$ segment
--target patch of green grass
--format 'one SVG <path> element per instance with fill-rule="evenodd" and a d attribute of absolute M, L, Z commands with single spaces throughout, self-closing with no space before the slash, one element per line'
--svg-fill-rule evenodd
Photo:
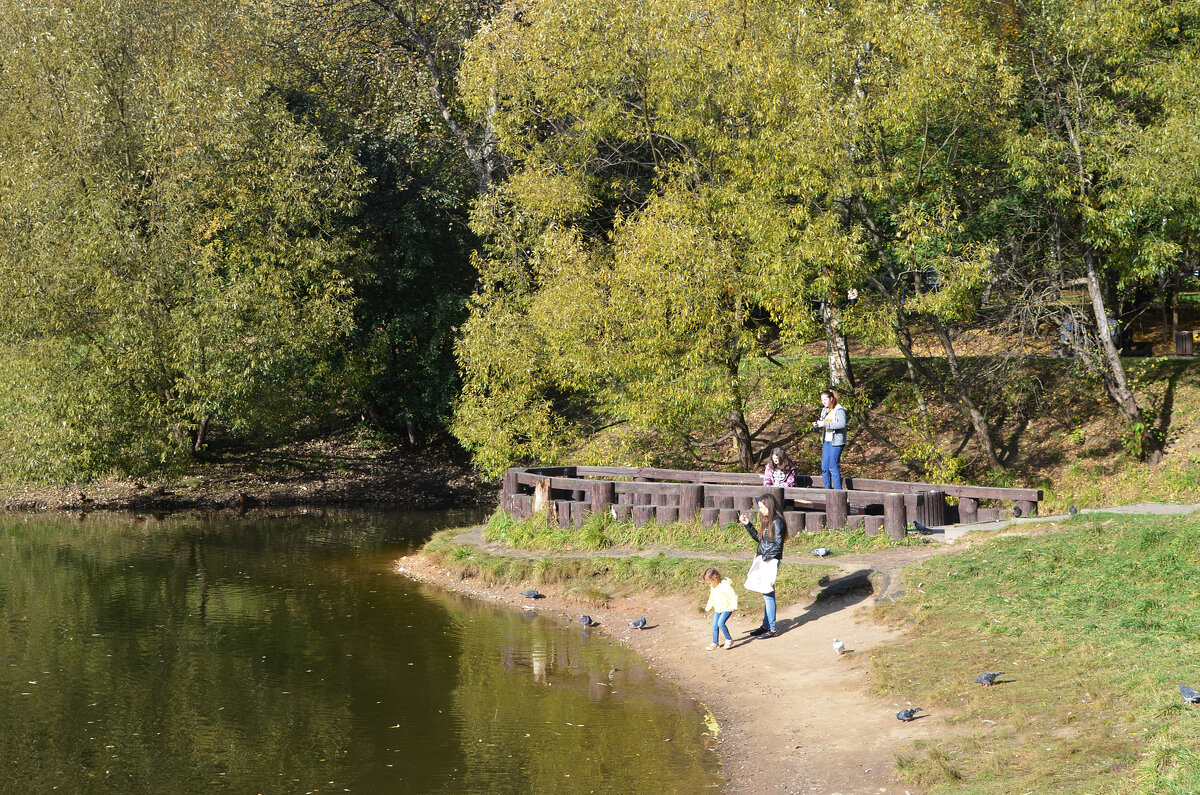
<path fill-rule="evenodd" d="M 640 593 L 663 594 L 694 593 L 701 607 L 708 598 L 708 588 L 700 579 L 707 567 L 715 567 L 731 578 L 744 606 L 760 607 L 760 595 L 743 590 L 741 583 L 749 562 L 672 557 L 665 555 L 613 557 L 523 557 L 493 554 L 475 545 L 457 542 L 458 530 L 447 530 L 434 535 L 421 551 L 436 565 L 466 578 L 479 576 L 488 585 L 515 585 L 527 583 L 544 586 L 557 586 L 568 596 L 584 602 L 602 604 L 614 596 Z M 777 598 L 780 604 L 807 602 L 815 589 L 840 573 L 836 567 L 820 565 L 789 566 L 784 562 L 777 581 Z"/>
<path fill-rule="evenodd" d="M 604 514 L 590 514 L 579 529 L 559 527 L 550 523 L 544 515 L 517 521 L 499 509 L 490 518 L 482 533 L 489 542 L 500 542 L 513 549 L 548 551 L 598 551 L 612 548 L 631 549 L 665 548 L 719 554 L 729 554 L 748 551 L 754 544 L 740 523 L 707 528 L 696 523 L 659 524 L 652 521 L 637 527 L 631 522 L 619 522 Z M 920 545 L 927 542 L 918 537 L 910 537 L 898 542 L 891 540 L 884 532 L 870 538 L 861 529 L 850 531 L 827 530 L 817 533 L 802 533 L 787 540 L 791 553 L 804 552 L 816 547 L 827 547 L 835 554 L 883 549 L 904 545 Z"/>
<path fill-rule="evenodd" d="M 1006 793 L 1027 791 L 1193 793 L 1200 790 L 1200 710 L 1183 703 L 1176 684 L 1200 685 L 1200 518 L 1087 516 L 1078 517 L 1057 533 L 985 539 L 958 553 L 940 556 L 906 572 L 907 599 L 876 608 L 880 616 L 909 627 L 907 640 L 879 651 L 872 666 L 878 693 L 926 707 L 933 720 L 961 729 L 947 740 L 911 749 L 897 763 L 903 779 L 936 792 Z M 1001 684 L 987 689 L 972 682 L 982 671 L 1005 671 Z"/>

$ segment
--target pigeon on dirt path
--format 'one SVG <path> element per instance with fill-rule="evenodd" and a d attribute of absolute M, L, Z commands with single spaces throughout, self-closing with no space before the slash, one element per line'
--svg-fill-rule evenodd
<path fill-rule="evenodd" d="M 580 616 L 580 621 L 581 625 L 585 627 L 589 627 L 598 626 L 599 622 L 593 620 L 590 616 L 585 614 Z"/>
<path fill-rule="evenodd" d="M 647 618 L 643 616 L 638 619 L 629 623 L 630 626 L 636 629 L 641 630 L 645 628 L 647 623 Z"/>
<path fill-rule="evenodd" d="M 981 674 L 974 680 L 976 684 L 981 684 L 988 687 L 992 686 L 1004 672 L 987 672 Z"/>
<path fill-rule="evenodd" d="M 841 655 L 845 653 L 845 646 L 844 642 L 836 638 L 835 638 L 833 642 L 833 648 L 836 654 Z"/>
<path fill-rule="evenodd" d="M 923 711 L 922 708 L 910 708 L 904 709 L 896 713 L 896 718 L 901 721 L 908 722 L 916 719 L 917 713 Z"/>
<path fill-rule="evenodd" d="M 831 550 L 827 548 L 822 548 L 813 549 L 810 554 L 820 557 L 824 557 L 831 554 Z"/>
<path fill-rule="evenodd" d="M 532 589 L 532 588 L 520 592 L 520 595 L 524 596 L 530 599 L 534 599 L 545 598 L 543 593 L 542 595 L 537 589 Z"/>

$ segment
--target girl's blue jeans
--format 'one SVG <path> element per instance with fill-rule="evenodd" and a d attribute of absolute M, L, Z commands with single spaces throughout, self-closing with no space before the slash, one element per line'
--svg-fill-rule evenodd
<path fill-rule="evenodd" d="M 776 603 L 775 592 L 773 591 L 764 595 L 764 616 L 762 625 L 772 631 L 776 630 Z"/>
<path fill-rule="evenodd" d="M 726 625 L 727 620 L 731 615 L 731 611 L 715 612 L 713 623 L 712 632 L 714 645 L 719 642 L 719 633 L 723 632 L 726 639 L 731 640 L 731 635 Z"/>
<path fill-rule="evenodd" d="M 842 445 L 835 446 L 826 440 L 823 445 L 821 464 L 823 484 L 825 489 L 842 489 L 842 478 L 840 470 L 840 459 L 843 449 Z"/>

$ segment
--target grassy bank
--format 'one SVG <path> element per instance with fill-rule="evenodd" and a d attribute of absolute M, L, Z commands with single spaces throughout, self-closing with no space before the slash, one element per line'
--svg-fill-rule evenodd
<path fill-rule="evenodd" d="M 552 526 L 545 515 L 516 520 L 501 511 L 495 511 L 484 528 L 484 536 L 488 541 L 501 543 L 513 549 L 552 552 L 666 548 L 723 555 L 753 552 L 753 543 L 743 527 L 736 522 L 723 526 L 706 527 L 693 522 L 661 524 L 649 521 L 639 527 L 630 522 L 620 522 L 604 514 L 590 514 L 580 528 Z M 787 540 L 790 554 L 803 554 L 814 548 L 825 547 L 834 555 L 885 549 L 900 545 L 920 545 L 927 542 L 916 536 L 896 542 L 883 533 L 868 538 L 862 529 L 853 531 L 825 531 L 817 533 L 803 533 Z"/>
<path fill-rule="evenodd" d="M 488 552 L 477 545 L 457 541 L 460 530 L 448 530 L 437 534 L 421 550 L 434 563 L 465 578 L 478 578 L 486 585 L 512 586 L 528 584 L 555 587 L 565 595 L 586 604 L 602 605 L 614 597 L 639 593 L 662 594 L 696 594 L 701 606 L 709 593 L 700 578 L 707 567 L 715 567 L 734 580 L 735 588 L 747 605 L 760 597 L 741 588 L 746 562 L 700 557 L 674 557 L 663 554 L 651 556 L 549 556 L 501 555 Z M 816 564 L 799 566 L 784 564 L 780 569 L 777 585 L 777 598 L 782 605 L 810 600 L 813 590 L 840 572 L 836 567 Z"/>
<path fill-rule="evenodd" d="M 997 537 L 955 554 L 940 556 L 906 572 L 908 599 L 877 608 L 879 615 L 908 629 L 906 641 L 881 651 L 872 672 L 877 692 L 926 707 L 932 720 L 946 722 L 952 739 L 919 743 L 899 757 L 898 769 L 905 781 L 939 792 L 1003 793 L 1064 791 L 1074 792 L 1193 793 L 1200 791 L 1200 708 L 1183 703 L 1176 684 L 1200 685 L 1200 586 L 1195 578 L 1200 559 L 1200 518 L 1078 516 L 1059 532 L 1031 537 Z M 988 689 L 972 683 L 977 673 L 1004 670 L 1003 683 Z"/>

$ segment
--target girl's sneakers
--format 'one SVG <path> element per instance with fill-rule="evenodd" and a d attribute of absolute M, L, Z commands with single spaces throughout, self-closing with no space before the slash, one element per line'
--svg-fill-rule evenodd
<path fill-rule="evenodd" d="M 710 643 L 706 648 L 707 651 L 711 651 L 717 649 L 719 644 L 715 643 Z"/>
<path fill-rule="evenodd" d="M 732 638 L 726 638 L 722 643 L 722 647 L 727 650 L 732 648 Z"/>
<path fill-rule="evenodd" d="M 767 630 L 761 633 L 757 637 L 757 639 L 767 639 L 776 637 L 780 634 L 778 630 Z"/>

